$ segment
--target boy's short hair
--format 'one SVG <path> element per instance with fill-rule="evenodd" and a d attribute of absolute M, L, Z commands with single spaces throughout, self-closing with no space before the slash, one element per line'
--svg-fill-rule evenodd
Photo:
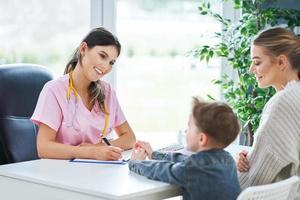
<path fill-rule="evenodd" d="M 234 141 L 238 134 L 239 134 L 240 128 L 239 122 L 237 117 L 234 113 L 232 109 L 226 104 L 221 102 L 210 102 L 212 103 L 202 101 L 194 97 L 193 102 L 192 114 L 197 127 L 200 131 L 205 133 L 211 137 L 216 143 L 220 145 L 224 148 Z"/>

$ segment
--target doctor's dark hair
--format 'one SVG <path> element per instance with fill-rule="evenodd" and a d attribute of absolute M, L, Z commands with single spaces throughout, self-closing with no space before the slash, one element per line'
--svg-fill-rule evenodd
<path fill-rule="evenodd" d="M 193 102 L 192 114 L 193 118 L 198 130 L 208 135 L 213 141 L 217 145 L 224 148 L 234 141 L 238 134 L 239 134 L 240 128 L 239 122 L 237 117 L 234 113 L 232 109 L 226 104 L 221 102 L 212 102 L 210 103 L 202 101 L 194 97 Z"/>
<path fill-rule="evenodd" d="M 262 47 L 265 49 L 265 53 L 271 57 L 275 57 L 281 55 L 285 55 L 288 59 L 291 66 L 294 69 L 298 72 L 298 76 L 300 79 L 300 38 L 296 34 L 291 31 L 281 27 L 277 27 L 273 28 L 270 28 L 265 30 L 260 33 L 253 39 L 252 44 L 258 46 Z"/>
<path fill-rule="evenodd" d="M 119 57 L 121 50 L 121 46 L 117 38 L 112 33 L 101 27 L 93 29 L 83 38 L 82 42 L 85 42 L 90 49 L 96 46 L 111 46 L 111 45 L 115 46 Z M 104 106 L 104 102 L 105 98 L 104 88 L 102 85 L 100 80 L 95 81 L 91 83 L 89 87 L 89 93 L 91 97 L 91 102 L 94 103 L 97 101 L 100 108 L 102 112 L 105 112 Z M 78 62 L 81 63 L 81 57 L 79 47 L 75 50 L 75 51 L 70 61 L 68 62 L 64 71 L 64 74 L 67 74 L 74 70 Z"/>

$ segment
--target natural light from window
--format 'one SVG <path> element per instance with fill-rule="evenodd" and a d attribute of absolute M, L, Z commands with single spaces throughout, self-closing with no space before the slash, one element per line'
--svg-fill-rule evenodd
<path fill-rule="evenodd" d="M 117 93 L 121 104 L 128 120 L 136 132 L 148 133 L 159 132 L 172 132 L 176 133 L 181 129 L 186 127 L 188 116 L 190 112 L 191 96 L 200 96 L 206 99 L 208 94 L 218 99 L 220 98 L 220 90 L 218 86 L 214 85 L 211 81 L 220 77 L 221 63 L 219 59 L 215 59 L 207 65 L 205 62 L 201 62 L 197 59 L 187 56 L 189 51 L 202 44 L 211 44 L 217 41 L 213 33 L 221 29 L 220 24 L 211 18 L 200 16 L 198 12 L 199 1 L 195 0 L 166 0 L 162 1 L 156 0 L 119 0 L 117 4 L 117 34 L 122 44 L 122 54 L 117 66 Z M 222 6 L 219 1 L 210 1 L 214 9 L 221 14 Z"/>
<path fill-rule="evenodd" d="M 79 46 L 81 40 L 85 34 L 89 31 L 90 21 L 90 1 L 74 0 L 33 0 L 29 1 L 17 0 L 0 0 L 0 41 L 1 45 L 0 52 L 0 64 L 17 63 L 33 63 L 43 65 L 51 70 L 57 77 L 62 75 L 66 64 L 77 46 Z"/>

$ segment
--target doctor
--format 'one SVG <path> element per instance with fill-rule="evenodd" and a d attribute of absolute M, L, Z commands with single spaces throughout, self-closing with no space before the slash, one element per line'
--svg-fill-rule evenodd
<path fill-rule="evenodd" d="M 37 138 L 37 147 L 39 157 L 44 158 L 69 159 L 74 158 L 84 158 L 104 160 L 118 160 L 121 156 L 121 152 L 125 149 L 130 149 L 136 141 L 135 136 L 122 111 L 117 99 L 115 92 L 109 84 L 100 79 L 110 72 L 114 64 L 120 53 L 121 46 L 117 38 L 103 28 L 96 28 L 91 31 L 83 40 L 66 67 L 64 76 L 46 83 L 40 94 L 36 107 L 31 120 L 40 127 Z M 104 144 L 103 139 L 110 135 L 113 128 L 119 137 L 117 139 L 110 141 L 111 145 Z"/>

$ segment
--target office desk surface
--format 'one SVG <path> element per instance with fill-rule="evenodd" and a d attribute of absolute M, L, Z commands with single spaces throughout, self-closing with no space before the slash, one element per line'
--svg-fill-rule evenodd
<path fill-rule="evenodd" d="M 67 160 L 42 159 L 37 160 L 5 165 L 0 166 L 0 191 L 1 199 L 29 199 L 50 200 L 58 199 L 85 200 L 108 199 L 140 199 L 144 200 L 153 199 L 161 199 L 181 195 L 180 189 L 165 183 L 151 180 L 136 174 L 129 171 L 127 164 L 123 165 L 100 164 L 90 163 L 74 163 Z M 231 145 L 226 149 L 235 157 L 241 149 L 249 149 L 249 147 L 235 145 Z M 126 152 L 126 156 L 129 156 L 130 152 Z"/>
<path fill-rule="evenodd" d="M 19 197 L 23 199 L 28 191 L 32 192 L 36 194 L 36 199 L 95 199 L 139 199 L 139 197 L 145 199 L 160 199 L 180 195 L 179 189 L 168 184 L 150 180 L 129 171 L 127 164 L 123 165 L 94 164 L 84 163 L 74 163 L 63 160 L 42 159 L 38 160 L 0 166 L 0 188 L 1 198 L 6 197 L 12 199 Z M 13 182 L 18 183 L 15 187 L 9 186 Z M 40 187 L 40 191 L 34 188 L 39 186 L 44 187 L 45 191 Z M 20 191 L 21 188 L 26 188 L 25 191 Z M 74 198 L 77 196 L 82 196 L 82 198 Z M 7 193 L 7 197 L 2 195 Z M 68 194 L 62 194 L 63 191 Z M 18 187 L 21 183 L 22 186 Z M 54 190 L 51 192 L 48 190 Z"/>

